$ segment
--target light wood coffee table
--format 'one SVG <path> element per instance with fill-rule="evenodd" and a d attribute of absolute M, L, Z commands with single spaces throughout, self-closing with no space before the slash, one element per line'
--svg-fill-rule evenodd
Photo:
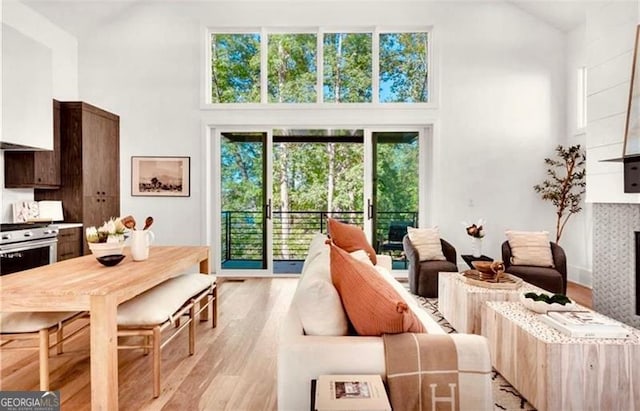
<path fill-rule="evenodd" d="M 527 309 L 520 302 L 486 302 L 482 309 L 482 334 L 488 338 L 492 363 L 496 370 L 520 392 L 528 401 L 540 411 L 571 410 L 640 410 L 640 331 L 629 327 L 633 335 L 628 339 L 597 339 L 568 337 L 538 320 L 539 315 Z"/>
<path fill-rule="evenodd" d="M 507 290 L 501 289 L 493 289 L 467 284 L 459 273 L 439 272 L 438 309 L 458 333 L 466 333 L 481 334 L 481 308 L 485 301 L 518 301 L 521 293 L 530 291 L 537 292 L 544 291 L 539 288 L 525 282 L 519 288 Z"/>

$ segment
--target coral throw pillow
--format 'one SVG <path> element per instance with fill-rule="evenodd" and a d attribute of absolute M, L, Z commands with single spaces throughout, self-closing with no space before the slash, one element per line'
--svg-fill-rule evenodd
<path fill-rule="evenodd" d="M 506 231 L 506 236 L 510 246 L 512 255 L 511 260 L 511 265 L 524 265 L 546 267 L 552 267 L 554 266 L 549 237 L 549 233 L 545 231 L 537 232 L 511 231 Z"/>
<path fill-rule="evenodd" d="M 407 227 L 409 239 L 418 252 L 420 262 L 421 261 L 442 260 L 446 260 L 446 259 L 442 251 L 442 245 L 440 239 L 439 230 L 437 227 L 431 228 L 421 228 Z"/>
<path fill-rule="evenodd" d="M 353 252 L 359 250 L 364 250 L 373 264 L 377 264 L 376 253 L 372 246 L 368 242 L 362 229 L 354 225 L 343 223 L 337 220 L 329 218 L 328 221 L 328 231 L 331 239 L 336 246 L 348 252 Z"/>
<path fill-rule="evenodd" d="M 393 334 L 405 332 L 425 332 L 423 325 L 397 291 L 383 277 L 373 266 L 355 259 L 343 250 L 332 244 L 330 252 L 330 266 L 332 280 L 339 294 L 348 317 L 354 328 L 359 335 L 372 336 L 379 336 L 383 334 Z"/>

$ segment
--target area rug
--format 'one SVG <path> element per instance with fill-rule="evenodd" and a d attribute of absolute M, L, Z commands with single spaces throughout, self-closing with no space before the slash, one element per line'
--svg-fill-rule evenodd
<path fill-rule="evenodd" d="M 517 390 L 513 387 L 494 369 L 492 373 L 492 383 L 494 402 L 494 410 L 501 410 L 514 411 L 518 410 L 535 411 L 536 409 L 532 405 L 528 403 L 526 399 L 519 394 Z M 457 333 L 454 329 L 439 311 L 437 298 L 427 298 L 414 295 L 420 304 L 437 323 L 448 333 Z"/>

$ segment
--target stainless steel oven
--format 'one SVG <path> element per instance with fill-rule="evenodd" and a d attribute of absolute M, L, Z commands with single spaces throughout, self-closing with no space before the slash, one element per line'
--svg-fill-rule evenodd
<path fill-rule="evenodd" d="M 57 256 L 57 238 L 58 230 L 55 228 L 49 228 L 47 224 L 1 224 L 0 229 L 0 275 L 4 275 L 56 262 Z"/>

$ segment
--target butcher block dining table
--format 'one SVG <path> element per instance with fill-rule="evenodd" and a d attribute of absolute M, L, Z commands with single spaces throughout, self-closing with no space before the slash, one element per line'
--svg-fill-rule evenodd
<path fill-rule="evenodd" d="M 118 265 L 111 267 L 102 266 L 93 255 L 88 255 L 0 277 L 0 312 L 86 311 L 90 313 L 91 410 L 118 410 L 118 359 L 117 336 L 117 309 L 119 304 L 132 298 L 168 279 L 186 272 L 194 266 L 199 266 L 199 272 L 209 274 L 209 260 L 210 250 L 208 246 L 153 246 L 146 261 L 133 261 L 129 249 L 125 248 L 125 259 Z"/>

